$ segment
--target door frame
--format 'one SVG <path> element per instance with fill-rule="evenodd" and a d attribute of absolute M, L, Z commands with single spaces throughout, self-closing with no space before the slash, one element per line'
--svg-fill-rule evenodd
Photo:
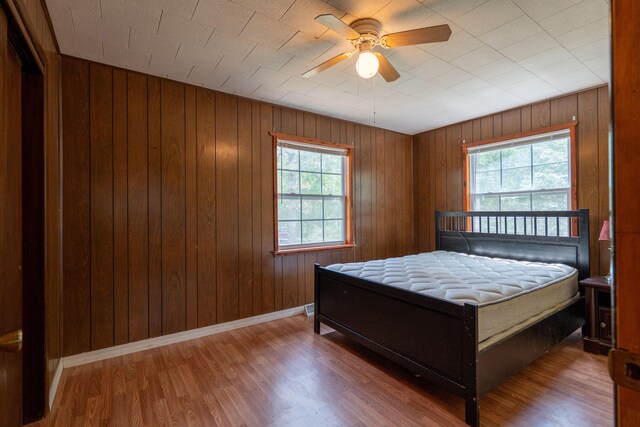
<path fill-rule="evenodd" d="M 44 51 L 32 34 L 30 29 L 34 28 L 28 18 L 22 2 L 14 0 L 0 0 L 0 6 L 6 15 L 8 31 L 8 43 L 20 59 L 22 67 L 21 105 L 22 125 L 22 239 L 23 243 L 22 266 L 22 323 L 23 337 L 22 360 L 22 422 L 28 423 L 41 419 L 46 415 L 47 409 L 45 310 L 45 166 L 45 123 L 46 65 Z"/>
<path fill-rule="evenodd" d="M 640 274 L 640 265 L 638 261 L 640 242 L 640 223 L 637 219 L 640 208 L 640 196 L 637 189 L 637 177 L 640 152 L 637 139 L 640 134 L 640 113 L 637 107 L 637 95 L 640 90 L 640 66 L 637 61 L 640 48 L 640 29 L 637 24 L 640 13 L 640 4 L 635 0 L 612 0 L 611 5 L 611 50 L 612 54 L 611 115 L 611 132 L 610 181 L 612 185 L 610 200 L 612 206 L 611 221 L 613 254 L 611 264 L 613 282 L 612 287 L 614 299 L 614 348 L 640 354 L 640 293 L 638 289 Z M 615 389 L 615 406 L 616 424 L 620 426 L 640 425 L 640 392 L 617 385 Z"/>

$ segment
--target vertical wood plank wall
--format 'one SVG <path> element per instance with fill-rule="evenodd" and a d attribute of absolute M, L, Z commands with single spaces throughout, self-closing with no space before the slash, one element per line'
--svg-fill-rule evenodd
<path fill-rule="evenodd" d="M 492 138 L 518 134 L 572 121 L 574 115 L 578 123 L 576 132 L 577 182 L 578 207 L 590 209 L 590 244 L 591 274 L 608 274 L 610 254 L 607 243 L 597 241 L 603 221 L 609 217 L 608 149 L 609 111 L 608 86 L 604 86 L 525 106 L 414 135 L 415 166 L 415 224 L 416 236 L 415 240 L 418 251 L 429 251 L 435 248 L 434 231 L 434 210 L 463 210 L 463 167 L 462 144 Z"/>
<path fill-rule="evenodd" d="M 297 306 L 313 301 L 313 264 L 321 264 L 404 255 L 415 252 L 413 222 L 413 142 L 410 136 L 280 107 L 68 57 L 62 57 L 64 144 L 64 355 L 69 355 Z M 272 131 L 355 145 L 354 202 L 355 249 L 273 256 L 273 198 Z"/>
<path fill-rule="evenodd" d="M 36 47 L 40 52 L 44 67 L 45 101 L 44 105 L 45 117 L 45 188 L 45 326 L 47 387 L 51 383 L 62 353 L 61 329 L 62 325 L 62 265 L 61 250 L 62 246 L 61 213 L 61 169 L 59 153 L 59 123 L 60 57 L 54 34 L 49 25 L 46 7 L 43 0 L 13 0 Z"/>

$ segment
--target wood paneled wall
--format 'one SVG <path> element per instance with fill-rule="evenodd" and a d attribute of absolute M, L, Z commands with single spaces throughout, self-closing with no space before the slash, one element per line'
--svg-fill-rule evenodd
<path fill-rule="evenodd" d="M 45 94 L 45 169 L 44 173 L 45 183 L 45 326 L 47 375 L 46 384 L 50 385 L 62 354 L 61 328 L 62 286 L 62 236 L 60 224 L 61 218 L 61 184 L 59 150 L 59 105 L 60 57 L 55 36 L 50 26 L 44 0 L 13 0 L 6 3 L 15 8 L 31 37 L 38 55 L 44 66 Z"/>
<path fill-rule="evenodd" d="M 578 207 L 590 209 L 590 257 L 592 274 L 606 274 L 609 270 L 609 252 L 607 243 L 597 241 L 604 220 L 609 218 L 608 143 L 609 121 L 610 116 L 608 87 L 604 86 L 584 91 L 429 131 L 414 136 L 415 166 L 415 181 L 416 243 L 418 251 L 434 250 L 434 210 L 463 210 L 463 167 L 462 144 L 493 138 L 511 135 L 573 121 L 574 116 L 578 123 L 576 130 L 577 184 Z"/>
<path fill-rule="evenodd" d="M 414 252 L 413 207 L 413 142 L 410 136 L 254 101 L 78 59 L 62 57 L 62 86 L 64 134 L 64 355 L 69 355 L 302 305 L 313 300 L 313 264 L 321 264 L 404 255 Z M 354 145 L 354 215 L 355 249 L 274 256 L 272 139 L 269 130 Z"/>

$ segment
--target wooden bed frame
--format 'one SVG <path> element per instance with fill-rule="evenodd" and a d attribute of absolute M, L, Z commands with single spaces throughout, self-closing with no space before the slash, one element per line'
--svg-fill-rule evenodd
<path fill-rule="evenodd" d="M 551 347 L 585 324 L 585 304 L 583 295 L 573 304 L 482 350 L 478 351 L 478 306 L 467 303 L 462 305 L 370 281 L 330 270 L 315 264 L 315 308 L 314 331 L 319 334 L 321 322 L 448 390 L 465 397 L 465 421 L 472 426 L 479 426 L 479 398 L 502 381 L 528 365 Z M 436 249 L 512 259 L 567 264 L 578 269 L 580 280 L 589 276 L 589 238 L 588 209 L 576 211 L 492 212 L 435 212 Z M 549 235 L 554 224 L 557 232 L 562 221 L 571 236 Z"/>

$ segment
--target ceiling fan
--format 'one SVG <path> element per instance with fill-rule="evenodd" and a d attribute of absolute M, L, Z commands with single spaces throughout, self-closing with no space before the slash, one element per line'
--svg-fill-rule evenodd
<path fill-rule="evenodd" d="M 352 52 L 345 52 L 330 59 L 303 74 L 303 77 L 309 78 L 351 57 L 354 53 L 359 52 L 356 68 L 359 75 L 364 78 L 372 78 L 378 71 L 387 82 L 392 82 L 398 79 L 400 75 L 387 59 L 379 52 L 373 51 L 373 47 L 380 46 L 385 49 L 396 47 L 447 41 L 451 34 L 451 28 L 446 24 L 421 28 L 379 36 L 382 27 L 380 22 L 372 18 L 360 19 L 348 25 L 332 14 L 324 14 L 316 17 L 315 21 L 344 36 L 352 43 L 356 50 Z"/>

